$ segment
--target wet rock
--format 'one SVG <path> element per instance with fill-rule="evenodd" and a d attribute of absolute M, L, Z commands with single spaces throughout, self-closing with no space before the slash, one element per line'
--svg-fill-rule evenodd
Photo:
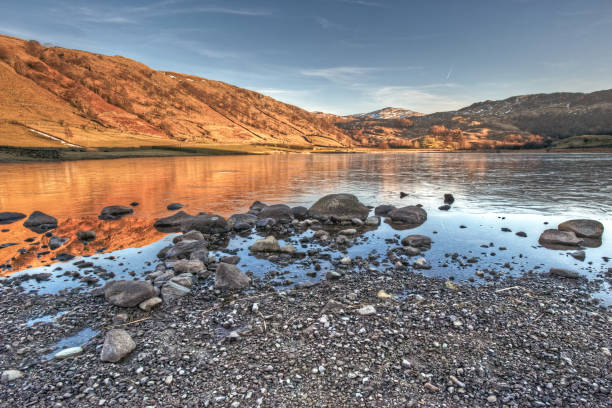
<path fill-rule="evenodd" d="M 37 233 L 43 233 L 49 230 L 57 228 L 58 224 L 56 218 L 43 213 L 39 211 L 34 211 L 23 224 L 25 227 Z"/>
<path fill-rule="evenodd" d="M 447 211 L 451 209 L 451 206 L 447 204 L 443 205 L 439 207 L 438 208 L 438 209 L 443 211 Z"/>
<path fill-rule="evenodd" d="M 100 356 L 100 360 L 104 362 L 117 362 L 124 358 L 136 348 L 136 344 L 128 332 L 122 329 L 113 329 L 107 332 Z"/>
<path fill-rule="evenodd" d="M 565 269 L 559 268 L 551 268 L 549 272 L 551 274 L 550 275 L 564 278 L 573 279 L 577 279 L 581 276 L 576 272 Z"/>
<path fill-rule="evenodd" d="M 293 214 L 292 210 L 289 206 L 282 204 L 275 204 L 264 208 L 259 212 L 258 217 L 262 219 L 268 218 L 272 218 L 277 222 L 283 224 L 291 223 L 293 219 Z"/>
<path fill-rule="evenodd" d="M 108 206 L 102 209 L 101 214 L 97 217 L 101 220 L 117 220 L 125 216 L 133 213 L 133 209 L 129 207 L 115 205 L 117 206 Z"/>
<path fill-rule="evenodd" d="M 219 263 L 216 270 L 215 279 L 215 288 L 222 289 L 239 289 L 249 287 L 252 280 L 240 270 L 237 266 L 223 263 Z"/>
<path fill-rule="evenodd" d="M 501 230 L 503 232 L 512 232 L 512 230 L 511 229 L 506 227 L 502 227 Z"/>
<path fill-rule="evenodd" d="M 273 236 L 269 236 L 262 239 L 257 240 L 249 249 L 253 252 L 280 252 L 280 246 L 277 239 Z"/>
<path fill-rule="evenodd" d="M 566 221 L 558 225 L 558 230 L 563 231 L 569 231 L 575 233 L 576 237 L 598 239 L 602 237 L 604 229 L 603 224 L 599 222 L 594 220 L 584 219 L 577 219 L 573 220 Z"/>
<path fill-rule="evenodd" d="M 190 289 L 184 286 L 170 280 L 163 285 L 161 291 L 161 296 L 164 302 L 171 303 L 175 300 L 184 296 L 190 293 Z"/>
<path fill-rule="evenodd" d="M 199 231 L 205 234 L 214 234 L 225 233 L 229 231 L 229 227 L 227 222 L 222 216 L 207 214 L 202 214 L 183 221 L 181 227 L 181 231 L 189 231 L 194 230 Z"/>
<path fill-rule="evenodd" d="M 299 220 L 303 220 L 307 218 L 308 214 L 308 210 L 306 207 L 302 206 L 297 206 L 291 208 L 292 213 L 294 217 L 295 218 Z"/>
<path fill-rule="evenodd" d="M 349 257 L 343 257 L 340 261 L 341 264 L 344 265 L 350 265 L 352 263 L 352 259 Z"/>
<path fill-rule="evenodd" d="M 421 208 L 417 206 L 405 206 L 407 207 L 398 208 L 390 212 L 389 216 L 393 222 L 402 223 L 402 224 L 419 225 L 423 223 L 427 220 L 427 213 Z"/>
<path fill-rule="evenodd" d="M 578 251 L 570 252 L 569 255 L 578 260 L 583 261 L 585 260 L 585 251 L 579 250 L 581 251 Z"/>
<path fill-rule="evenodd" d="M 349 220 L 353 218 L 357 218 L 365 220 L 370 210 L 358 200 L 357 197 L 351 194 L 332 194 L 323 197 L 313 204 L 309 210 L 309 215 L 315 219 L 324 220 L 332 218 L 343 220 Z"/>
<path fill-rule="evenodd" d="M 404 198 L 408 196 L 408 193 L 402 192 L 400 192 L 400 198 Z"/>
<path fill-rule="evenodd" d="M 403 238 L 401 242 L 403 246 L 410 247 L 420 248 L 425 247 L 431 247 L 431 238 L 423 235 L 413 234 L 415 235 L 410 235 Z"/>
<path fill-rule="evenodd" d="M 527 237 L 527 234 L 525 232 L 521 231 L 518 232 L 514 235 L 521 237 Z"/>
<path fill-rule="evenodd" d="M 344 235 L 353 235 L 357 234 L 357 231 L 358 230 L 350 228 L 352 229 L 348 229 L 342 230 L 339 232 L 339 234 Z"/>
<path fill-rule="evenodd" d="M 219 261 L 223 263 L 231 264 L 236 265 L 240 262 L 240 257 L 235 255 L 234 256 L 230 256 L 222 257 Z"/>
<path fill-rule="evenodd" d="M 411 256 L 416 256 L 421 254 L 421 250 L 418 248 L 410 246 L 406 246 L 405 248 L 404 246 L 404 251 L 406 254 L 407 255 L 413 257 Z"/>
<path fill-rule="evenodd" d="M 184 207 L 184 205 L 179 203 L 172 203 L 167 206 L 167 208 L 168 210 L 173 211 L 178 210 Z"/>
<path fill-rule="evenodd" d="M 452 205 L 454 203 L 455 199 L 453 195 L 454 194 L 447 193 L 445 194 L 444 195 L 444 203 Z"/>
<path fill-rule="evenodd" d="M 427 266 L 427 262 L 425 258 L 424 257 L 420 257 L 415 260 L 413 264 L 415 268 L 420 269 L 424 268 Z"/>
<path fill-rule="evenodd" d="M 376 226 L 380 225 L 380 218 L 376 216 L 371 216 L 373 217 L 368 217 L 365 222 L 365 225 L 368 226 Z"/>
<path fill-rule="evenodd" d="M 131 202 L 130 205 L 130 206 L 135 207 L 139 205 L 139 202 L 133 201 L 135 202 Z"/>
<path fill-rule="evenodd" d="M 57 261 L 62 262 L 66 262 L 74 258 L 75 258 L 75 256 L 71 254 L 67 253 L 59 253 L 55 258 Z"/>
<path fill-rule="evenodd" d="M 280 248 L 280 252 L 292 255 L 296 254 L 297 250 L 294 245 L 288 244 L 281 247 Z"/>
<path fill-rule="evenodd" d="M 275 224 L 276 226 L 276 220 L 272 218 L 261 218 L 256 221 L 256 228 L 261 229 L 269 228 L 274 226 Z"/>
<path fill-rule="evenodd" d="M 189 241 L 185 240 L 176 244 L 176 245 L 164 248 L 157 256 L 161 259 L 170 259 L 187 258 L 194 252 L 200 250 L 206 250 L 208 243 L 206 240 L 198 241 Z"/>
<path fill-rule="evenodd" d="M 230 229 L 238 230 L 239 231 L 252 228 L 256 223 L 258 219 L 257 216 L 250 214 L 234 214 L 228 218 L 227 222 Z"/>
<path fill-rule="evenodd" d="M 258 214 L 267 206 L 266 204 L 259 201 L 254 201 L 250 207 L 250 212 L 254 214 Z"/>
<path fill-rule="evenodd" d="M 199 231 L 192 230 L 192 231 L 187 232 L 176 237 L 172 242 L 177 243 L 183 241 L 200 241 L 204 240 L 204 238 L 203 234 Z"/>
<path fill-rule="evenodd" d="M 209 263 L 209 258 L 208 254 L 209 254 L 208 250 L 205 248 L 199 248 L 201 249 L 197 249 L 190 254 L 190 260 L 198 260 L 205 264 Z"/>
<path fill-rule="evenodd" d="M 83 349 L 79 346 L 80 347 L 73 347 L 62 350 L 54 354 L 53 358 L 56 359 L 64 359 L 73 357 L 79 355 L 83 353 Z"/>
<path fill-rule="evenodd" d="M 342 276 L 343 275 L 335 271 L 328 271 L 325 276 L 327 280 L 337 280 L 341 278 Z"/>
<path fill-rule="evenodd" d="M 77 232 L 77 237 L 80 241 L 85 242 L 93 240 L 96 238 L 96 232 L 91 230 L 85 231 L 82 230 Z"/>
<path fill-rule="evenodd" d="M 104 294 L 107 301 L 114 305 L 122 307 L 134 307 L 146 300 L 155 296 L 156 296 L 156 292 L 151 283 L 144 281 L 138 281 L 119 280 L 107 282 L 104 288 Z"/>
<path fill-rule="evenodd" d="M 191 219 L 195 217 L 182 211 L 180 211 L 171 216 L 162 218 L 155 221 L 154 226 L 156 229 L 162 232 L 177 232 L 181 231 L 182 224 Z"/>
<path fill-rule="evenodd" d="M 18 212 L 0 212 L 0 225 L 5 225 L 13 223 L 22 219 L 26 217 L 26 215 Z"/>
<path fill-rule="evenodd" d="M 138 306 L 141 310 L 148 312 L 162 303 L 162 299 L 156 296 L 154 297 L 146 300 L 140 303 Z"/>
<path fill-rule="evenodd" d="M 173 264 L 173 268 L 175 273 L 180 274 L 185 273 L 194 274 L 198 274 L 202 273 L 205 269 L 204 263 L 199 260 L 178 260 Z"/>
<path fill-rule="evenodd" d="M 68 241 L 68 238 L 61 237 L 54 235 L 48 240 L 48 245 L 51 250 L 54 250 L 60 248 L 64 243 Z"/>
<path fill-rule="evenodd" d="M 18 370 L 14 370 L 10 369 L 12 370 L 6 370 L 2 372 L 1 378 L 1 382 L 4 383 L 9 383 L 24 376 L 23 372 Z"/>
<path fill-rule="evenodd" d="M 583 241 L 582 239 L 577 237 L 574 232 L 568 231 L 561 231 L 554 229 L 548 229 L 543 232 L 539 238 L 539 243 L 544 246 L 548 247 L 561 246 L 579 246 Z"/>
<path fill-rule="evenodd" d="M 353 218 L 352 220 L 351 218 L 351 223 L 356 226 L 360 227 L 364 225 L 364 221 L 358 218 Z"/>
<path fill-rule="evenodd" d="M 392 211 L 396 209 L 396 207 L 392 205 L 380 205 L 376 207 L 375 208 L 375 215 L 380 216 L 386 216 Z"/>

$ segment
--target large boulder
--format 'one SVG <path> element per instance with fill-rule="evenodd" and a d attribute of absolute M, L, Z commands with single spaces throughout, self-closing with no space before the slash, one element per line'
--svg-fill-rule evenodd
<path fill-rule="evenodd" d="M 125 216 L 133 213 L 133 209 L 126 206 L 122 206 L 117 205 L 113 206 L 108 206 L 102 209 L 101 214 L 97 217 L 101 220 L 117 220 Z"/>
<path fill-rule="evenodd" d="M 169 281 L 165 283 L 161 290 L 161 295 L 164 302 L 169 303 L 190 293 L 190 289 L 180 284 L 173 281 Z"/>
<path fill-rule="evenodd" d="M 278 240 L 273 236 L 269 236 L 262 239 L 257 240 L 249 249 L 253 252 L 280 252 L 280 246 Z"/>
<path fill-rule="evenodd" d="M 0 225 L 9 224 L 13 223 L 26 217 L 26 215 L 21 213 L 15 212 L 0 212 Z"/>
<path fill-rule="evenodd" d="M 572 220 L 566 221 L 558 225 L 558 230 L 563 231 L 570 231 L 574 233 L 577 237 L 597 239 L 601 238 L 603 234 L 604 228 L 602 223 L 594 220 L 584 219 L 576 219 Z"/>
<path fill-rule="evenodd" d="M 227 222 L 230 229 L 238 230 L 239 231 L 249 229 L 253 227 L 257 221 L 257 216 L 250 214 L 234 214 L 228 218 Z"/>
<path fill-rule="evenodd" d="M 180 211 L 171 216 L 162 218 L 155 221 L 154 226 L 156 229 L 162 232 L 180 232 L 183 223 L 195 217 L 182 211 Z"/>
<path fill-rule="evenodd" d="M 427 220 L 427 214 L 425 210 L 418 206 L 407 206 L 392 210 L 388 215 L 391 220 L 398 223 L 414 225 L 419 225 L 423 223 Z"/>
<path fill-rule="evenodd" d="M 254 201 L 250 207 L 249 212 L 249 213 L 254 214 L 258 214 L 267 206 L 266 204 L 259 201 Z"/>
<path fill-rule="evenodd" d="M 380 216 L 388 216 L 388 214 L 392 211 L 396 209 L 396 207 L 392 205 L 380 205 L 376 207 L 375 208 L 375 215 Z"/>
<path fill-rule="evenodd" d="M 299 220 L 303 220 L 307 218 L 308 214 L 308 210 L 306 207 L 302 206 L 297 206 L 291 208 L 294 218 L 298 219 Z"/>
<path fill-rule="evenodd" d="M 403 246 L 418 248 L 426 247 L 430 247 L 432 242 L 430 237 L 422 235 L 414 234 L 416 235 L 410 235 L 403 238 L 401 242 Z"/>
<path fill-rule="evenodd" d="M 540 235 L 539 239 L 539 243 L 544 246 L 548 248 L 555 249 L 563 249 L 567 247 L 574 247 L 579 246 L 583 243 L 583 239 L 577 237 L 575 233 L 571 231 L 561 231 L 554 229 L 547 229 Z"/>
<path fill-rule="evenodd" d="M 24 226 L 34 232 L 39 233 L 43 233 L 49 230 L 57 228 L 58 223 L 56 218 L 43 213 L 39 211 L 34 211 L 23 224 Z"/>
<path fill-rule="evenodd" d="M 146 281 L 117 280 L 108 282 L 104 287 L 104 294 L 107 301 L 112 304 L 122 307 L 135 307 L 140 303 L 157 295 L 156 292 L 152 284 Z"/>
<path fill-rule="evenodd" d="M 330 218 L 334 218 L 342 220 L 350 220 L 354 218 L 365 220 L 369 213 L 369 209 L 357 199 L 357 197 L 351 194 L 333 194 L 322 197 L 309 208 L 309 216 L 321 220 L 325 220 Z"/>
<path fill-rule="evenodd" d="M 249 287 L 252 279 L 246 275 L 235 265 L 223 263 L 219 263 L 216 270 L 214 286 L 219 289 L 239 289 Z"/>
<path fill-rule="evenodd" d="M 192 253 L 202 249 L 206 250 L 208 245 L 208 241 L 204 240 L 196 241 L 187 240 L 183 240 L 174 245 L 163 248 L 157 255 L 161 259 L 170 259 L 189 258 Z"/>
<path fill-rule="evenodd" d="M 274 219 L 278 222 L 284 224 L 292 222 L 293 218 L 293 213 L 290 207 L 284 204 L 275 204 L 264 208 L 259 212 L 258 217 L 261 219 L 270 218 Z"/>
<path fill-rule="evenodd" d="M 199 274 L 205 270 L 205 267 L 202 261 L 195 259 L 197 260 L 179 260 L 173 263 L 173 267 L 174 271 L 178 274 L 186 273 L 195 274 Z"/>
<path fill-rule="evenodd" d="M 210 214 L 201 214 L 183 222 L 180 229 L 184 232 L 194 230 L 199 231 L 205 234 L 214 234 L 225 233 L 229 231 L 229 227 L 227 221 L 221 216 Z"/>
<path fill-rule="evenodd" d="M 122 329 L 113 329 L 107 332 L 100 356 L 101 361 L 106 362 L 118 362 L 130 353 L 136 348 L 136 344 L 131 337 L 128 332 Z"/>

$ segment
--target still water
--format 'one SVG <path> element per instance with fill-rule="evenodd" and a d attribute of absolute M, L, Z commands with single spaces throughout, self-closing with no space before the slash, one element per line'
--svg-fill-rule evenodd
<path fill-rule="evenodd" d="M 125 159 L 54 163 L 0 164 L 0 211 L 18 211 L 26 214 L 39 210 L 56 217 L 60 224 L 55 234 L 71 238 L 62 251 L 80 255 L 92 255 L 105 268 L 117 268 L 114 262 L 104 260 L 104 254 L 111 253 L 124 264 L 116 273 L 118 279 L 128 272 L 139 274 L 152 268 L 147 262 L 155 262 L 155 253 L 172 239 L 152 228 L 153 220 L 172 214 L 165 207 L 172 202 L 182 203 L 186 212 L 193 214 L 203 211 L 224 216 L 246 211 L 253 201 L 309 206 L 324 194 L 343 192 L 355 194 L 367 205 L 392 204 L 398 206 L 422 204 L 428 213 L 428 221 L 419 228 L 408 231 L 396 231 L 384 223 L 378 229 L 363 234 L 359 244 L 348 249 L 349 256 L 366 256 L 374 251 L 382 256 L 391 248 L 384 242 L 388 237 L 420 233 L 433 236 L 435 243 L 426 255 L 433 268 L 422 273 L 466 279 L 482 268 L 503 269 L 513 274 L 528 270 L 546 270 L 553 266 L 572 268 L 594 279 L 612 267 L 604 258 L 612 256 L 612 155 L 606 153 L 548 154 L 494 154 L 383 153 L 379 154 L 287 155 Z M 543 230 L 570 218 L 593 218 L 605 224 L 603 246 L 586 249 L 587 257 L 584 263 L 569 257 L 566 251 L 553 251 L 538 247 L 537 238 Z M 21 221 L 4 227 L 10 231 L 0 233 L 0 244 L 13 243 L 19 244 L 0 250 L 0 264 L 10 264 L 11 268 L 0 272 L 6 275 L 19 271 L 38 272 L 70 267 L 73 262 L 53 264 L 49 255 L 36 248 L 38 235 L 24 228 Z M 278 265 L 250 256 L 246 247 L 253 238 L 235 238 L 228 246 L 240 253 L 242 267 L 262 275 Z M 138 201 L 134 214 L 118 221 L 101 221 L 96 218 L 103 206 L 127 204 Z M 96 241 L 85 247 L 73 237 L 78 229 L 94 229 L 98 235 Z M 469 257 L 480 257 L 475 265 L 456 265 L 444 256 L 456 252 Z M 55 279 L 51 284 L 31 285 L 44 291 L 81 284 L 64 279 Z M 450 212 L 438 211 L 444 193 L 452 193 L 456 200 Z M 305 279 L 306 263 L 301 270 L 299 263 L 288 268 L 291 277 Z M 527 232 L 526 239 L 514 236 L 517 231 Z M 501 226 L 512 229 L 512 233 L 500 233 Z M 408 193 L 408 197 L 400 198 L 400 192 Z"/>

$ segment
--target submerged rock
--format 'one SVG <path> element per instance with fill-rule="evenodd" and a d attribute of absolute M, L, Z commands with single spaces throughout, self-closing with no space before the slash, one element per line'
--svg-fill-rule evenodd
<path fill-rule="evenodd" d="M 195 217 L 182 211 L 180 211 L 171 216 L 162 218 L 155 221 L 154 226 L 156 229 L 162 232 L 177 232 L 181 231 L 182 224 L 191 219 Z"/>
<path fill-rule="evenodd" d="M 597 239 L 601 238 L 603 234 L 604 228 L 603 224 L 599 222 L 594 220 L 584 219 L 577 219 L 573 220 L 566 221 L 558 225 L 558 230 L 563 231 L 570 231 L 574 233 L 577 237 Z"/>
<path fill-rule="evenodd" d="M 214 283 L 216 288 L 221 289 L 239 289 L 249 287 L 252 280 L 240 270 L 237 266 L 223 263 L 219 263 L 216 270 L 215 279 Z"/>
<path fill-rule="evenodd" d="M 271 218 L 282 224 L 290 223 L 294 219 L 292 210 L 289 206 L 282 204 L 277 204 L 275 205 L 267 206 L 260 211 L 258 215 L 259 219 Z"/>
<path fill-rule="evenodd" d="M 136 344 L 131 337 L 128 332 L 122 329 L 113 329 L 107 332 L 100 356 L 100 360 L 106 362 L 117 362 L 124 358 L 136 348 Z"/>
<path fill-rule="evenodd" d="M 422 235 L 414 234 L 416 235 L 410 235 L 403 238 L 401 242 L 403 246 L 419 248 L 424 247 L 430 247 L 432 242 L 430 237 Z"/>
<path fill-rule="evenodd" d="M 133 213 L 133 209 L 129 207 L 116 205 L 114 206 L 108 206 L 102 209 L 101 214 L 97 217 L 101 220 L 117 220 L 125 216 Z"/>
<path fill-rule="evenodd" d="M 577 237 L 574 232 L 568 231 L 561 231 L 554 229 L 548 229 L 541 234 L 539 238 L 539 243 L 544 246 L 554 249 L 557 247 L 578 246 L 583 243 L 583 239 Z"/>
<path fill-rule="evenodd" d="M 280 252 L 280 246 L 277 239 L 273 236 L 269 236 L 262 239 L 257 240 L 249 249 L 253 252 Z"/>
<path fill-rule="evenodd" d="M 579 250 L 581 251 L 575 251 L 568 254 L 572 256 L 572 257 L 578 260 L 583 261 L 585 260 L 585 255 L 586 257 L 585 251 Z"/>
<path fill-rule="evenodd" d="M 155 288 L 148 282 L 142 281 L 117 280 L 119 281 L 111 281 L 106 284 L 104 288 L 104 294 L 107 301 L 112 304 L 122 307 L 134 307 L 146 300 L 156 296 Z"/>
<path fill-rule="evenodd" d="M 13 223 L 26 217 L 26 215 L 21 213 L 15 212 L 0 212 L 0 225 L 4 225 Z"/>
<path fill-rule="evenodd" d="M 184 207 L 184 205 L 180 203 L 172 203 L 168 205 L 167 204 L 167 209 L 171 211 L 178 210 Z"/>
<path fill-rule="evenodd" d="M 418 206 L 407 206 L 392 210 L 388 215 L 394 223 L 395 222 L 405 224 L 415 225 L 419 225 L 423 223 L 427 220 L 427 214 L 425 210 Z"/>
<path fill-rule="evenodd" d="M 57 228 L 58 223 L 56 218 L 48 215 L 39 211 L 34 211 L 23 224 L 25 227 L 37 233 L 43 233 L 49 230 Z"/>
<path fill-rule="evenodd" d="M 380 205 L 376 207 L 375 208 L 375 215 L 382 216 L 386 216 L 392 211 L 396 209 L 396 207 L 392 205 Z"/>
<path fill-rule="evenodd" d="M 309 208 L 309 215 L 316 219 L 325 219 L 334 218 L 342 220 L 349 220 L 353 218 L 358 218 L 362 220 L 365 220 L 369 213 L 369 209 L 357 199 L 357 197 L 351 194 L 333 194 L 322 197 Z"/>

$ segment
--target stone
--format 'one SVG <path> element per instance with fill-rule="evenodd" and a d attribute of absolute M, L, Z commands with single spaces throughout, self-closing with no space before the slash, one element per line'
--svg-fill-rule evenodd
<path fill-rule="evenodd" d="M 380 205 L 374 208 L 375 215 L 380 216 L 388 216 L 388 214 L 392 211 L 396 209 L 396 207 L 392 205 Z"/>
<path fill-rule="evenodd" d="M 134 307 L 146 300 L 156 296 L 156 291 L 151 283 L 144 281 L 119 280 L 107 282 L 104 288 L 105 299 L 111 304 L 122 307 Z"/>
<path fill-rule="evenodd" d="M 373 217 L 368 217 L 365 222 L 365 225 L 368 226 L 376 226 L 380 225 L 380 218 L 376 216 L 371 216 Z"/>
<path fill-rule="evenodd" d="M 252 228 L 256 223 L 258 219 L 256 215 L 250 214 L 234 214 L 227 219 L 228 227 L 231 229 L 240 231 Z"/>
<path fill-rule="evenodd" d="M 451 208 L 451 206 L 447 204 L 443 205 L 437 208 L 440 210 L 445 211 L 449 211 Z"/>
<path fill-rule="evenodd" d="M 445 193 L 447 194 L 444 194 L 444 203 L 452 205 L 454 203 L 455 199 L 453 195 L 449 193 Z"/>
<path fill-rule="evenodd" d="M 425 258 L 424 257 L 420 257 L 416 259 L 413 264 L 415 268 L 424 268 L 427 264 L 427 262 Z"/>
<path fill-rule="evenodd" d="M 219 234 L 229 232 L 229 227 L 227 221 L 221 216 L 209 214 L 201 214 L 184 221 L 181 226 L 181 231 L 185 232 L 186 231 L 196 230 L 205 234 Z"/>
<path fill-rule="evenodd" d="M 219 263 L 216 270 L 215 279 L 215 288 L 220 289 L 239 289 L 249 287 L 252 280 L 240 270 L 237 266 L 223 263 Z"/>
<path fill-rule="evenodd" d="M 290 208 L 294 217 L 295 218 L 299 220 L 305 220 L 308 215 L 308 210 L 306 207 L 302 206 L 298 206 Z"/>
<path fill-rule="evenodd" d="M 49 239 L 48 243 L 48 247 L 52 250 L 54 250 L 60 248 L 64 243 L 68 241 L 68 238 L 61 237 L 54 235 Z"/>
<path fill-rule="evenodd" d="M 176 237 L 175 239 L 176 241 L 173 240 L 174 244 L 182 241 L 199 241 L 204 240 L 204 238 L 203 234 L 199 231 L 191 230 Z"/>
<path fill-rule="evenodd" d="M 403 248 L 406 255 L 410 256 L 410 257 L 419 255 L 421 254 L 421 250 L 419 248 L 411 247 L 413 246 L 408 246 Z"/>
<path fill-rule="evenodd" d="M 357 234 L 357 230 L 352 228 L 350 229 L 346 229 L 339 232 L 339 234 L 344 235 L 353 235 Z"/>
<path fill-rule="evenodd" d="M 259 219 L 258 219 L 255 225 L 257 229 L 263 229 L 273 227 L 277 223 L 275 219 L 271 218 L 261 218 Z"/>
<path fill-rule="evenodd" d="M 128 332 L 122 329 L 112 329 L 107 332 L 101 352 L 100 356 L 100 360 L 104 362 L 118 362 L 132 352 L 136 348 L 136 344 L 131 337 Z"/>
<path fill-rule="evenodd" d="M 0 225 L 6 225 L 20 220 L 26 217 L 26 215 L 18 212 L 0 212 Z"/>
<path fill-rule="evenodd" d="M 172 204 L 167 205 L 167 209 L 172 211 L 177 210 L 178 210 L 184 207 L 184 205 L 179 203 L 170 203 Z"/>
<path fill-rule="evenodd" d="M 257 240 L 249 249 L 253 252 L 280 252 L 280 246 L 277 239 L 273 236 L 269 236 L 262 239 Z"/>
<path fill-rule="evenodd" d="M 332 218 L 343 220 L 350 220 L 354 218 L 358 218 L 362 220 L 366 219 L 370 210 L 357 199 L 357 197 L 351 194 L 331 194 L 321 198 L 310 207 L 309 211 L 309 215 L 315 219 L 324 220 Z"/>
<path fill-rule="evenodd" d="M 259 219 L 272 218 L 277 222 L 283 224 L 291 223 L 294 218 L 292 210 L 290 207 L 284 204 L 275 204 L 264 208 L 259 212 L 258 217 Z"/>
<path fill-rule="evenodd" d="M 97 237 L 95 231 L 89 230 L 86 231 L 82 230 L 77 232 L 77 239 L 84 242 L 93 240 Z"/>
<path fill-rule="evenodd" d="M 172 282 L 180 285 L 187 288 L 191 288 L 193 285 L 193 277 L 191 273 L 184 273 L 182 274 L 174 277 L 170 279 L 170 282 Z"/>
<path fill-rule="evenodd" d="M 358 314 L 363 316 L 367 316 L 376 314 L 376 310 L 374 306 L 370 305 L 365 305 L 357 310 Z"/>
<path fill-rule="evenodd" d="M 116 206 L 108 206 L 102 209 L 101 214 L 97 217 L 101 220 L 116 220 L 120 219 L 125 216 L 133 213 L 134 212 L 132 208 L 124 206 L 114 205 Z"/>
<path fill-rule="evenodd" d="M 200 274 L 205 268 L 203 262 L 199 260 L 178 260 L 173 264 L 173 268 L 176 274 L 181 274 L 185 273 L 194 274 Z"/>
<path fill-rule="evenodd" d="M 263 203 L 259 201 L 254 201 L 250 207 L 250 211 L 253 213 L 257 214 L 261 212 L 266 206 L 267 208 L 267 204 Z"/>
<path fill-rule="evenodd" d="M 171 216 L 162 218 L 155 221 L 154 228 L 162 232 L 180 232 L 182 227 L 183 223 L 195 217 L 182 211 L 179 211 Z"/>
<path fill-rule="evenodd" d="M 294 245 L 288 244 L 281 247 L 280 248 L 280 252 L 285 253 L 292 255 L 296 254 L 297 250 Z"/>
<path fill-rule="evenodd" d="M 562 247 L 573 246 L 578 246 L 583 243 L 583 239 L 577 237 L 574 232 L 570 231 L 561 231 L 554 229 L 547 229 L 540 235 L 539 240 L 540 244 L 546 247 L 551 247 L 554 249 L 556 245 Z"/>
<path fill-rule="evenodd" d="M 516 231 L 515 235 L 521 237 L 527 237 L 527 234 L 525 232 L 521 231 L 517 232 Z"/>
<path fill-rule="evenodd" d="M 337 280 L 341 278 L 342 276 L 343 275 L 335 271 L 328 271 L 326 274 L 326 279 L 329 280 Z"/>
<path fill-rule="evenodd" d="M 162 299 L 159 297 L 155 296 L 142 302 L 137 306 L 143 311 L 147 312 L 151 310 L 156 307 L 162 303 Z"/>
<path fill-rule="evenodd" d="M 410 247 L 421 248 L 425 247 L 429 248 L 431 245 L 431 238 L 423 235 L 413 234 L 415 235 L 410 235 L 403 238 L 401 242 L 403 246 Z"/>
<path fill-rule="evenodd" d="M 1 382 L 4 383 L 9 383 L 24 376 L 24 374 L 22 371 L 10 369 L 11 370 L 6 370 L 2 372 L 1 378 Z"/>
<path fill-rule="evenodd" d="M 350 257 L 343 257 L 340 261 L 341 264 L 345 265 L 349 265 L 353 262 L 352 261 Z"/>
<path fill-rule="evenodd" d="M 56 359 L 64 359 L 72 357 L 79 355 L 83 353 L 83 351 L 82 347 L 78 346 L 79 347 L 73 347 L 64 349 L 54 354 L 53 358 Z"/>
<path fill-rule="evenodd" d="M 350 220 L 352 224 L 357 226 L 360 227 L 364 225 L 364 221 L 358 218 L 354 218 Z"/>
<path fill-rule="evenodd" d="M 487 397 L 487 401 L 490 403 L 496 403 L 497 401 L 497 399 L 495 395 L 490 395 Z"/>
<path fill-rule="evenodd" d="M 400 198 L 404 198 L 408 196 L 408 193 L 402 191 L 401 193 L 400 191 Z"/>
<path fill-rule="evenodd" d="M 594 220 L 584 219 L 576 219 L 567 221 L 566 221 L 558 225 L 558 230 L 563 231 L 569 231 L 574 233 L 577 237 L 584 238 L 600 239 L 603 235 L 604 227 L 602 223 Z"/>
<path fill-rule="evenodd" d="M 164 302 L 170 303 L 177 299 L 182 297 L 190 293 L 190 289 L 177 283 L 170 280 L 163 285 L 161 291 L 161 296 Z"/>
<path fill-rule="evenodd" d="M 570 252 L 569 255 L 578 260 L 583 261 L 585 260 L 585 255 L 586 257 L 585 251 L 579 250 L 581 251 L 578 251 Z"/>
<path fill-rule="evenodd" d="M 551 274 L 550 275 L 564 278 L 573 279 L 577 279 L 581 276 L 576 272 L 565 269 L 559 268 L 551 268 L 549 272 Z"/>
<path fill-rule="evenodd" d="M 43 213 L 39 211 L 34 211 L 23 224 L 24 226 L 34 232 L 39 233 L 43 233 L 49 230 L 57 228 L 58 223 L 56 218 Z"/>
<path fill-rule="evenodd" d="M 191 253 L 190 258 L 190 260 L 198 260 L 205 264 L 209 262 L 208 250 L 205 248 L 201 248 L 203 249 L 198 249 Z M 201 276 L 204 273 L 200 273 Z"/>
<path fill-rule="evenodd" d="M 207 250 L 208 243 L 206 240 L 198 241 L 190 241 L 184 240 L 171 247 L 168 247 L 158 253 L 158 257 L 162 259 L 170 259 L 187 258 L 194 252 L 200 250 Z"/>
<path fill-rule="evenodd" d="M 388 215 L 394 223 L 395 222 L 405 224 L 415 225 L 419 225 L 423 223 L 427 220 L 427 213 L 421 207 L 415 206 L 408 206 L 404 207 L 398 208 L 390 212 Z"/>

